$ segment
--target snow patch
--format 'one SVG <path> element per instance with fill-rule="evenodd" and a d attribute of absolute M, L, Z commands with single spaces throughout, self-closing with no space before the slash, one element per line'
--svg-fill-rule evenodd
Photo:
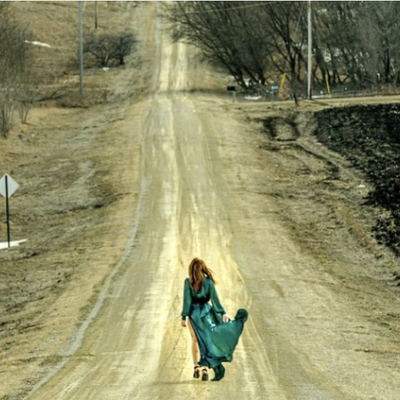
<path fill-rule="evenodd" d="M 27 239 L 24 239 L 16 241 L 11 241 L 10 243 L 10 247 L 18 246 L 19 244 L 24 242 L 28 240 Z M 0 249 L 4 249 L 8 248 L 8 242 L 1 242 L 0 245 Z"/>
<path fill-rule="evenodd" d="M 44 47 L 50 48 L 51 46 L 48 44 L 37 41 L 31 41 L 25 40 L 25 43 L 33 44 L 34 45 Z"/>

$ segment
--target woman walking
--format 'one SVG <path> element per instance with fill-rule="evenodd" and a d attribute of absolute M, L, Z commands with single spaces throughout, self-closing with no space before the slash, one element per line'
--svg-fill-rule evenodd
<path fill-rule="evenodd" d="M 188 325 L 192 338 L 192 354 L 194 366 L 193 378 L 200 378 L 200 368 L 202 380 L 208 380 L 208 368 L 212 368 L 215 373 L 214 381 L 220 381 L 225 376 L 225 369 L 221 362 L 230 362 L 248 315 L 247 310 L 239 309 L 234 320 L 230 320 L 219 300 L 215 286 L 216 282 L 211 271 L 202 259 L 194 258 L 191 262 L 188 269 L 188 277 L 184 282 L 183 309 L 181 315 L 181 323 L 184 328 Z"/>

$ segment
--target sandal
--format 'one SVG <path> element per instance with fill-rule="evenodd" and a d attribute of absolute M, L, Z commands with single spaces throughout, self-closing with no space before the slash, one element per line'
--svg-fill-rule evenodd
<path fill-rule="evenodd" d="M 202 381 L 207 381 L 208 379 L 208 372 L 207 368 L 203 368 L 202 371 Z"/>
<path fill-rule="evenodd" d="M 200 366 L 198 365 L 197 364 L 194 368 L 193 378 L 198 379 L 200 376 Z"/>

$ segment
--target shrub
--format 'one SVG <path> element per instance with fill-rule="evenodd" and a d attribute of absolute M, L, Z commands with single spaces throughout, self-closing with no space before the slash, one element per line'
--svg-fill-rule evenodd
<path fill-rule="evenodd" d="M 85 40 L 83 49 L 84 53 L 92 55 L 95 59 L 98 65 L 102 67 L 108 66 L 110 63 L 114 62 L 120 65 L 125 64 L 125 58 L 133 52 L 136 46 L 137 41 L 133 33 L 121 33 L 117 34 L 113 34 L 91 35 Z"/>

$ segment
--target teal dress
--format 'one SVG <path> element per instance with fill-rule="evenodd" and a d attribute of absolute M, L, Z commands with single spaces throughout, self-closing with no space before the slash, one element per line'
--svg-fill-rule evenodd
<path fill-rule="evenodd" d="M 199 365 L 215 369 L 219 367 L 222 362 L 228 362 L 232 361 L 233 353 L 243 329 L 246 320 L 248 315 L 247 311 L 243 309 L 238 310 L 234 320 L 223 324 L 222 315 L 226 313 L 220 302 L 213 282 L 210 278 L 206 277 L 200 292 L 197 293 L 190 285 L 189 277 L 185 279 L 184 287 L 182 319 L 188 317 L 195 333 L 198 341 L 201 358 L 199 361 Z"/>

